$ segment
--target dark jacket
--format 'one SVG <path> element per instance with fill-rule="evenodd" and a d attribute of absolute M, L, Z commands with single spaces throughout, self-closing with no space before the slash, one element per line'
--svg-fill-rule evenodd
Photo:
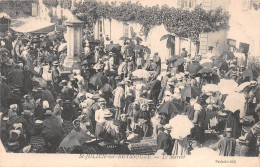
<path fill-rule="evenodd" d="M 163 149 L 166 154 L 167 152 L 167 155 L 171 155 L 173 147 L 173 143 L 172 139 L 170 135 L 164 132 L 162 132 L 158 134 L 157 141 L 158 149 Z"/>
<path fill-rule="evenodd" d="M 49 140 L 48 141 L 61 139 L 63 135 L 63 131 L 61 126 L 57 118 L 53 116 L 48 117 L 45 121 L 44 119 L 43 126 L 42 134 L 45 140 Z"/>

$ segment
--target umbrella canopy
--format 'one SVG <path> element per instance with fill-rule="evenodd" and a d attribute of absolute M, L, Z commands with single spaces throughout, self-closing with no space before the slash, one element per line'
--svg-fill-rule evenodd
<path fill-rule="evenodd" d="M 218 84 L 218 85 L 220 89 L 221 94 L 231 94 L 236 92 L 237 91 L 239 90 L 237 88 L 238 84 L 233 80 L 221 79 L 219 83 Z"/>
<path fill-rule="evenodd" d="M 196 87 L 192 86 L 186 86 L 182 91 L 181 89 L 181 94 L 183 99 L 186 99 L 186 97 L 196 98 L 198 96 L 202 93 L 200 89 Z"/>
<path fill-rule="evenodd" d="M 212 69 L 205 67 L 204 67 L 197 72 L 201 74 L 206 73 L 212 73 L 214 71 Z"/>
<path fill-rule="evenodd" d="M 218 85 L 214 84 L 207 84 L 202 87 L 202 91 L 207 92 L 215 92 L 220 91 L 220 89 Z"/>
<path fill-rule="evenodd" d="M 38 38 L 35 37 L 31 39 L 31 43 L 41 43 L 42 41 Z"/>
<path fill-rule="evenodd" d="M 143 69 L 139 69 L 135 71 L 132 73 L 132 77 L 133 76 L 140 78 L 147 78 L 151 77 L 151 74 L 147 71 Z"/>
<path fill-rule="evenodd" d="M 225 60 L 219 59 L 217 59 L 213 61 L 212 67 L 217 67 L 219 69 L 227 71 L 229 70 L 228 64 Z"/>
<path fill-rule="evenodd" d="M 187 115 L 177 115 L 169 121 L 169 123 L 173 128 L 170 135 L 171 135 L 171 137 L 175 139 L 179 139 L 181 137 L 183 138 L 189 135 L 191 130 L 194 126 L 194 124 L 189 120 Z"/>
<path fill-rule="evenodd" d="M 206 63 L 202 63 L 201 66 L 204 67 L 211 69 L 212 69 L 213 65 L 213 63 L 211 62 L 204 62 Z"/>
<path fill-rule="evenodd" d="M 113 91 L 112 87 L 108 84 L 105 84 L 100 90 L 104 92 L 112 92 Z"/>
<path fill-rule="evenodd" d="M 238 91 L 241 92 L 242 91 L 247 87 L 251 86 L 251 82 L 244 82 L 238 86 Z"/>
<path fill-rule="evenodd" d="M 7 13 L 0 13 L 0 18 L 4 17 L 8 19 L 12 19 L 11 18 Z"/>
<path fill-rule="evenodd" d="M 119 52 L 121 51 L 121 46 L 118 44 L 109 44 L 107 45 L 106 46 L 106 51 L 109 52 L 116 52 L 114 53 Z"/>
<path fill-rule="evenodd" d="M 65 43 L 61 44 L 58 48 L 58 52 L 61 52 L 66 50 L 67 48 L 67 43 Z"/>
<path fill-rule="evenodd" d="M 191 63 L 193 64 L 189 64 L 187 67 L 187 70 L 190 74 L 195 75 L 199 72 L 199 70 L 203 68 L 199 63 Z"/>
<path fill-rule="evenodd" d="M 179 104 L 175 102 L 171 101 L 170 101 L 163 103 L 159 108 L 158 112 L 159 114 L 161 113 L 165 113 L 169 115 L 170 117 L 171 115 L 171 118 L 180 113 L 182 113 L 183 109 L 183 107 Z"/>
<path fill-rule="evenodd" d="M 244 111 L 244 106 L 246 101 L 245 98 L 244 94 L 235 92 L 236 93 L 233 93 L 227 96 L 224 102 L 225 110 L 230 110 L 228 111 L 234 112 L 238 110 L 240 110 L 240 112 Z"/>
<path fill-rule="evenodd" d="M 207 63 L 212 63 L 212 60 L 210 59 L 203 59 L 199 62 L 202 66 L 202 64 Z"/>
<path fill-rule="evenodd" d="M 243 70 L 243 74 L 242 72 L 243 79 L 247 77 L 253 78 L 253 73 L 252 69 L 248 69 L 244 71 Z"/>
<path fill-rule="evenodd" d="M 104 85 L 106 82 L 107 84 L 107 78 L 105 76 L 96 74 L 97 75 L 92 76 L 89 81 L 89 83 L 93 85 L 94 86 L 100 86 L 100 87 Z"/>
<path fill-rule="evenodd" d="M 220 59 L 229 60 L 234 58 L 235 57 L 233 53 L 232 52 L 224 51 L 219 57 Z"/>
<path fill-rule="evenodd" d="M 54 32 L 50 32 L 46 35 L 48 35 L 48 39 L 52 41 L 59 39 L 61 39 L 61 34 L 56 31 L 52 31 Z"/>
<path fill-rule="evenodd" d="M 60 146 L 58 147 L 62 148 L 71 149 L 71 150 L 77 146 L 82 146 L 86 141 L 90 141 L 91 139 L 92 138 L 88 135 L 82 132 L 74 132 L 70 134 L 65 137 L 60 144 Z"/>
<path fill-rule="evenodd" d="M 168 62 L 173 62 L 179 59 L 185 59 L 181 56 L 176 55 L 172 56 L 168 59 Z"/>
<path fill-rule="evenodd" d="M 167 35 L 163 35 L 160 39 L 160 41 L 170 38 L 176 39 L 174 38 L 176 37 L 170 34 L 165 34 Z"/>
<path fill-rule="evenodd" d="M 121 40 L 125 40 L 123 41 L 127 40 L 130 40 L 130 38 L 124 36 L 118 39 Z"/>
<path fill-rule="evenodd" d="M 30 41 L 30 39 L 26 37 L 22 37 L 24 38 L 21 38 L 21 41 L 24 43 L 26 43 Z"/>
<path fill-rule="evenodd" d="M 142 50 L 146 47 L 143 45 L 134 45 L 134 50 L 140 51 L 138 50 Z"/>
<path fill-rule="evenodd" d="M 138 41 L 143 41 L 143 39 L 137 36 L 135 37 L 134 37 L 131 39 Z"/>
<path fill-rule="evenodd" d="M 174 63 L 175 68 L 176 67 L 182 65 L 185 61 L 185 59 L 177 59 Z"/>
<path fill-rule="evenodd" d="M 9 51 L 7 49 L 2 47 L 1 49 L 0 47 L 0 53 L 5 53 L 3 52 L 9 53 Z"/>
<path fill-rule="evenodd" d="M 91 44 L 98 45 L 102 42 L 101 41 L 96 39 L 94 40 L 90 40 L 89 43 Z"/>

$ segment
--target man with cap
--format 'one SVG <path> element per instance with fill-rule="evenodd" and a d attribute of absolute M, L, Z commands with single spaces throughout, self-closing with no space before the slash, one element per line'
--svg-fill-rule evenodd
<path fill-rule="evenodd" d="M 139 117 L 142 121 L 140 123 L 140 119 L 139 121 L 142 129 L 142 133 L 141 135 L 145 137 L 147 137 L 151 136 L 151 127 L 152 129 L 151 122 L 151 115 L 149 111 L 148 110 L 148 104 L 146 103 L 142 103 L 144 104 L 141 104 Z"/>
<path fill-rule="evenodd" d="M 18 105 L 16 104 L 12 104 L 11 103 L 10 108 L 8 111 L 8 117 L 11 122 L 17 115 L 18 107 Z"/>
<path fill-rule="evenodd" d="M 125 92 L 123 86 L 124 86 L 124 82 L 122 81 L 120 82 L 119 82 L 117 87 L 114 91 L 114 102 L 113 104 L 115 108 L 116 106 L 117 110 L 115 115 L 115 119 L 119 120 L 120 119 L 120 115 L 123 113 L 123 109 L 125 106 Z"/>
<path fill-rule="evenodd" d="M 113 115 L 106 107 L 106 103 L 105 99 L 101 98 L 98 101 L 100 108 L 100 109 L 95 112 L 96 129 L 95 132 L 97 138 L 100 137 L 104 134 L 105 130 L 105 128 L 104 127 L 107 120 L 105 120 Z"/>
<path fill-rule="evenodd" d="M 170 134 L 172 127 L 171 125 L 167 124 L 163 127 L 164 131 L 162 131 L 160 130 L 157 137 L 157 142 L 158 150 L 161 149 L 165 150 L 164 151 L 167 155 L 171 155 L 173 147 L 173 141 L 170 135 Z"/>
<path fill-rule="evenodd" d="M 54 61 L 52 65 L 52 70 L 51 68 L 52 76 L 52 81 L 54 86 L 54 90 L 58 90 L 59 85 L 58 85 L 60 80 L 59 77 L 60 73 L 59 75 L 58 65 L 59 67 L 59 62 L 58 61 Z"/>
<path fill-rule="evenodd" d="M 28 94 L 24 96 L 25 102 L 24 100 L 23 106 L 23 110 L 29 110 L 34 114 L 35 109 L 36 107 L 36 103 L 34 99 L 32 98 L 30 98 L 32 97 Z"/>
<path fill-rule="evenodd" d="M 63 108 L 63 100 L 61 99 L 57 99 L 56 102 L 57 103 L 53 110 L 53 111 L 52 115 L 57 118 L 61 126 L 62 126 L 63 120 L 61 116 Z"/>
<path fill-rule="evenodd" d="M 185 58 L 186 56 L 187 58 L 188 52 L 184 49 L 186 48 L 182 48 L 182 51 L 181 56 Z"/>
<path fill-rule="evenodd" d="M 46 120 L 43 121 L 43 127 L 42 134 L 45 141 L 45 146 L 48 150 L 48 152 L 52 153 L 56 153 L 56 151 L 61 141 L 63 136 L 63 132 L 64 132 L 60 123 L 57 118 L 52 115 L 52 112 L 50 107 L 49 109 L 47 109 L 45 114 L 46 116 Z"/>
<path fill-rule="evenodd" d="M 216 55 L 213 53 L 213 49 L 214 47 L 212 46 L 208 46 L 208 51 L 206 55 L 204 55 L 206 56 L 202 58 L 206 59 L 210 59 Z"/>
<path fill-rule="evenodd" d="M 232 132 L 232 128 L 226 128 L 225 133 L 226 131 L 225 137 L 223 137 L 215 144 L 209 147 L 213 148 L 211 149 L 217 149 L 218 147 L 219 151 L 219 155 L 222 156 L 233 156 L 235 155 L 236 141 L 232 136 L 231 133 Z"/>
<path fill-rule="evenodd" d="M 230 65 L 230 70 L 225 74 L 225 78 L 228 79 L 234 79 L 234 81 L 237 77 L 237 75 L 236 66 L 233 64 Z"/>
<path fill-rule="evenodd" d="M 26 141 L 29 142 L 30 140 L 31 135 L 32 131 L 32 128 L 33 124 L 31 119 L 32 119 L 33 112 L 32 114 L 32 112 L 28 110 L 24 110 L 21 114 L 21 116 L 17 116 L 11 123 L 11 125 L 18 123 L 21 123 L 22 125 L 22 130 L 23 128 L 26 136 Z"/>
<path fill-rule="evenodd" d="M 202 107 L 200 103 L 199 105 L 199 100 L 198 102 L 194 104 L 194 112 L 195 110 L 193 120 L 191 121 L 194 125 L 194 129 L 193 130 L 196 142 L 202 146 L 202 145 L 205 141 L 204 134 L 204 122 L 206 117 L 206 113 Z"/>
<path fill-rule="evenodd" d="M 8 104 L 7 95 L 10 94 L 10 90 L 11 91 L 9 86 L 6 81 L 6 78 L 4 76 L 0 76 L 0 91 L 1 89 L 0 94 L 0 112 L 4 112 L 2 113 L 6 112 L 7 108 L 8 108 Z"/>
<path fill-rule="evenodd" d="M 62 87 L 63 87 L 61 91 L 61 98 L 64 100 L 70 100 L 72 103 L 72 101 L 74 98 L 74 90 L 66 85 L 69 83 L 65 80 L 62 80 L 61 83 Z"/>
<path fill-rule="evenodd" d="M 14 69 L 8 73 L 7 77 L 8 81 L 8 82 L 10 85 L 11 86 L 17 85 L 21 88 L 25 87 L 24 86 L 24 76 L 22 68 L 18 65 L 16 65 L 15 68 L 16 69 Z"/>

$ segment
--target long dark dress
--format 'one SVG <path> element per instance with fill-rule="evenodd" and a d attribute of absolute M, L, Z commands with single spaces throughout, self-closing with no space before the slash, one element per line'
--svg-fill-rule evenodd
<path fill-rule="evenodd" d="M 228 137 L 223 137 L 225 138 L 221 138 L 218 144 L 218 147 L 220 151 L 220 154 L 218 155 L 225 156 L 234 156 L 235 152 L 236 142 L 234 138 Z"/>
<path fill-rule="evenodd" d="M 25 93 L 27 93 L 31 92 L 33 88 L 33 84 L 31 78 L 33 75 L 33 73 L 29 70 L 24 70 L 23 74 L 24 76 L 24 89 Z"/>
<path fill-rule="evenodd" d="M 226 126 L 225 129 L 228 128 L 232 128 L 232 137 L 236 139 L 240 137 L 241 135 L 241 125 L 239 119 L 239 113 L 237 110 L 235 113 L 231 113 L 231 111 L 228 117 L 226 122 Z"/>
<path fill-rule="evenodd" d="M 163 149 L 164 151 L 167 155 L 171 155 L 173 147 L 173 143 L 172 139 L 170 135 L 164 132 L 162 132 L 158 134 L 157 141 L 158 149 Z"/>

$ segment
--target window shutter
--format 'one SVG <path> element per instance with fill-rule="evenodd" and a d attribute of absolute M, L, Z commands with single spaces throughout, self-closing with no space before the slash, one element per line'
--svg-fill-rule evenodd
<path fill-rule="evenodd" d="M 177 3 L 177 7 L 181 7 L 181 1 L 183 0 L 178 0 Z"/>
<path fill-rule="evenodd" d="M 249 5 L 248 4 L 248 0 L 242 0 L 242 10 L 248 10 Z"/>

